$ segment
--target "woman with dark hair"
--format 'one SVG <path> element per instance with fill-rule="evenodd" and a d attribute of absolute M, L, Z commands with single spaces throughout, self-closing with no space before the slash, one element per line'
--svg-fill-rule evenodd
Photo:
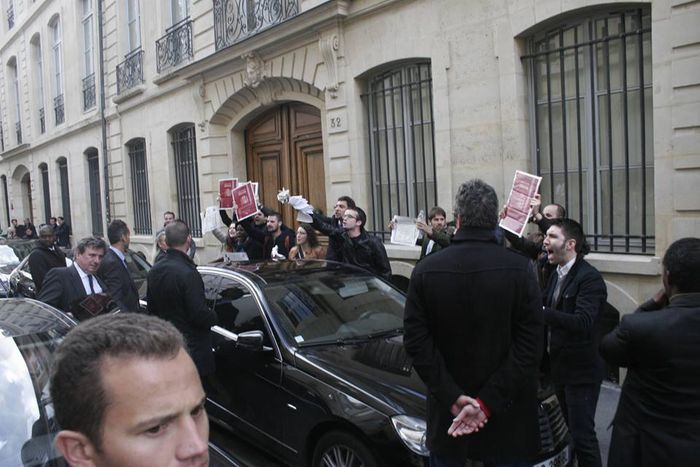
<path fill-rule="evenodd" d="M 317 234 L 311 225 L 302 223 L 298 228 L 296 234 L 296 245 L 290 249 L 289 259 L 324 259 L 326 255 L 326 251 L 324 247 L 320 245 Z"/>

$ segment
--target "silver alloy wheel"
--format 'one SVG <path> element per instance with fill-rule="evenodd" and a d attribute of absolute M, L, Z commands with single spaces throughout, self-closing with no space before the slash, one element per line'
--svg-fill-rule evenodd
<path fill-rule="evenodd" d="M 324 467 L 362 467 L 365 465 L 361 458 L 357 455 L 353 449 L 344 445 L 334 445 L 327 450 L 327 451 L 323 453 L 321 460 Z"/>

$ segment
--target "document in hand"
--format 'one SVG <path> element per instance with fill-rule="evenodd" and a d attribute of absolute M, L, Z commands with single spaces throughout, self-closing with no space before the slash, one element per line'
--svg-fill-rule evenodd
<path fill-rule="evenodd" d="M 531 203 L 535 195 L 538 191 L 541 177 L 517 170 L 514 177 L 513 183 L 506 207 L 506 216 L 500 221 L 499 225 L 503 228 L 521 237 L 531 214 Z"/>
<path fill-rule="evenodd" d="M 416 226 L 415 219 L 408 217 L 395 215 L 392 220 L 393 226 L 390 242 L 393 244 L 397 244 L 411 246 L 415 246 L 420 233 Z"/>
<path fill-rule="evenodd" d="M 233 197 L 236 207 L 236 216 L 239 221 L 254 216 L 258 211 L 257 204 L 256 204 L 253 186 L 250 182 L 246 182 L 235 187 L 232 191 Z"/>
<path fill-rule="evenodd" d="M 221 209 L 229 209 L 233 207 L 233 198 L 232 191 L 238 184 L 238 178 L 231 178 L 229 179 L 223 179 L 219 180 L 219 200 L 220 198 L 219 207 Z"/>

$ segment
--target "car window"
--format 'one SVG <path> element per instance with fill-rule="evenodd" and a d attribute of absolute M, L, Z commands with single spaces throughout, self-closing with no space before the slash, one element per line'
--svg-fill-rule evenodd
<path fill-rule="evenodd" d="M 146 292 L 146 281 L 148 272 L 150 269 L 150 265 L 143 259 L 138 256 L 138 254 L 129 250 L 125 256 L 126 265 L 130 275 L 139 291 L 139 296 L 144 296 Z"/>
<path fill-rule="evenodd" d="M 217 287 L 218 291 L 214 307 L 218 320 L 218 325 L 236 334 L 249 331 L 257 330 L 262 331 L 265 335 L 265 346 L 270 344 L 262 312 L 250 290 L 247 286 L 234 279 L 226 277 L 222 277 L 220 282 Z"/>

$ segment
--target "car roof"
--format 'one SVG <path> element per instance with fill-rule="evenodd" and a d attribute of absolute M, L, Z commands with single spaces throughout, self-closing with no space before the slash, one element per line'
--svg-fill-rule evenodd
<path fill-rule="evenodd" d="M 65 314 L 51 306 L 33 299 L 23 298 L 8 298 L 6 299 L 0 299 L 0 333 L 5 336 L 10 337 L 40 333 L 59 328 L 71 328 L 77 324 Z"/>

